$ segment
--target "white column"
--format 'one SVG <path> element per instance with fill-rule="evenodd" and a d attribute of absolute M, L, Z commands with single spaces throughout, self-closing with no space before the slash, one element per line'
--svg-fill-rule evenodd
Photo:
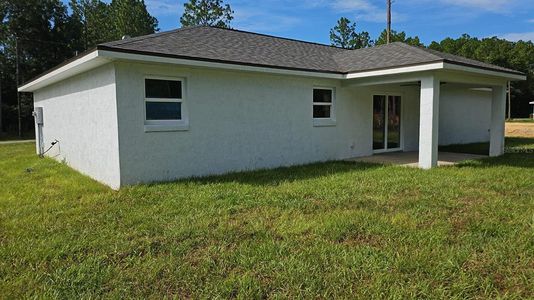
<path fill-rule="evenodd" d="M 506 98 L 506 88 L 503 84 L 503 86 L 494 86 L 493 88 L 491 110 L 490 140 L 490 145 L 489 156 L 498 156 L 504 153 L 505 120 Z"/>
<path fill-rule="evenodd" d="M 438 137 L 439 115 L 440 82 L 440 81 L 432 75 L 421 79 L 420 112 L 419 146 L 419 167 L 423 169 L 428 169 L 437 166 L 438 158 Z"/>

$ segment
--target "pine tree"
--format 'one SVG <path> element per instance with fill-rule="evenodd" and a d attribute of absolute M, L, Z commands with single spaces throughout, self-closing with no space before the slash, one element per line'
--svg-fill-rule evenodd
<path fill-rule="evenodd" d="M 418 36 L 412 37 L 407 37 L 407 35 L 405 31 L 398 32 L 392 29 L 390 37 L 390 42 L 401 42 L 414 46 L 423 46 Z M 387 44 L 387 31 L 383 30 L 380 35 L 378 39 L 376 41 L 376 45 L 380 45 Z"/>
<path fill-rule="evenodd" d="M 114 39 L 120 39 L 121 37 L 126 35 L 131 36 L 138 36 L 151 34 L 159 30 L 158 27 L 158 23 L 157 19 L 148 13 L 144 0 L 112 0 L 111 5 L 110 3 L 111 15 L 114 24 L 113 33 Z"/>
<path fill-rule="evenodd" d="M 230 28 L 230 23 L 233 18 L 233 12 L 229 4 L 224 4 L 222 0 L 190 0 L 189 2 L 184 4 L 184 12 L 180 20 L 182 26 L 184 27 L 201 25 L 206 26 L 213 26 L 223 28 Z"/>
<path fill-rule="evenodd" d="M 356 23 L 353 23 L 348 19 L 342 16 L 337 22 L 336 26 L 330 30 L 330 39 L 333 46 L 335 46 L 347 49 L 357 49 L 362 48 L 369 47 L 373 45 L 373 43 L 368 32 L 356 33 Z"/>

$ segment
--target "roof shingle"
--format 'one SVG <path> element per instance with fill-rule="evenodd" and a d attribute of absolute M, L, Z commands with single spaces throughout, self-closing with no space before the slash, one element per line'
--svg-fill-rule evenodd
<path fill-rule="evenodd" d="M 269 67 L 345 74 L 349 73 L 437 62 L 445 62 L 516 74 L 521 74 L 520 72 L 462 57 L 424 48 L 416 47 L 401 43 L 395 43 L 364 49 L 350 50 L 314 43 L 247 32 L 236 30 L 202 26 L 185 28 L 101 44 L 97 48 L 106 50 L 139 53 L 158 56 L 166 56 L 197 60 L 203 60 Z"/>

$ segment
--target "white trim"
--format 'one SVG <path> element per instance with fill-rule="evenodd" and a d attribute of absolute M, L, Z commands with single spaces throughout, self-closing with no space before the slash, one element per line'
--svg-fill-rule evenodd
<path fill-rule="evenodd" d="M 281 68 L 252 66 L 229 63 L 212 62 L 206 61 L 165 57 L 141 54 L 136 54 L 112 51 L 108 50 L 96 50 L 88 54 L 46 74 L 22 86 L 17 90 L 20 92 L 31 92 L 62 80 L 89 70 L 114 60 L 121 60 L 158 63 L 211 68 L 220 69 L 266 73 L 284 75 L 300 76 L 341 80 L 348 79 L 355 79 L 389 75 L 394 75 L 417 72 L 440 70 L 453 70 L 490 76 L 498 77 L 510 80 L 526 80 L 526 76 L 522 75 L 496 71 L 444 62 L 429 63 L 405 67 L 397 67 L 378 70 L 355 72 L 344 74 L 298 70 L 290 70 Z"/>
<path fill-rule="evenodd" d="M 444 69 L 450 70 L 454 70 L 466 72 L 492 76 L 501 77 L 508 79 L 519 80 L 525 80 L 528 78 L 524 75 L 514 74 L 509 73 L 490 70 L 483 69 L 469 66 L 466 66 L 449 63 L 444 63 Z"/>
<path fill-rule="evenodd" d="M 374 101 L 374 96 L 385 96 L 385 111 L 384 138 L 384 149 L 373 149 L 373 154 L 392 152 L 404 151 L 404 125 L 405 121 L 404 116 L 404 110 L 405 100 L 404 93 L 400 92 L 373 92 L 371 101 L 375 102 Z M 399 147 L 393 148 L 387 148 L 388 132 L 388 120 L 389 104 L 388 99 L 390 96 L 395 97 L 400 97 L 400 114 L 399 143 Z M 374 129 L 372 134 L 372 138 L 374 142 Z M 371 120 L 374 122 L 374 119 Z M 370 112 L 373 113 L 373 111 Z"/>
<path fill-rule="evenodd" d="M 178 131 L 188 131 L 189 129 L 189 125 L 182 124 L 168 125 L 163 125 L 159 124 L 161 125 L 144 125 L 144 131 L 147 132 L 159 132 Z"/>
<path fill-rule="evenodd" d="M 439 63 L 434 63 L 418 65 L 414 66 L 404 67 L 391 68 L 379 70 L 358 72 L 348 73 L 350 74 L 345 75 L 345 79 L 353 79 L 371 77 L 377 76 L 392 75 L 408 73 L 419 72 L 434 70 L 439 70 L 444 68 L 443 62 L 437 62 Z"/>
<path fill-rule="evenodd" d="M 18 88 L 18 92 L 32 92 L 36 90 L 47 86 L 73 76 L 105 64 L 110 61 L 100 56 L 96 50 L 90 53 L 42 76 Z"/>
<path fill-rule="evenodd" d="M 143 78 L 143 112 L 144 128 L 145 132 L 168 131 L 185 131 L 189 129 L 189 118 L 186 97 L 186 77 L 176 77 L 153 75 L 145 75 Z M 181 84 L 181 98 L 152 98 L 146 97 L 146 79 L 173 81 L 179 81 Z M 181 113 L 180 119 L 164 120 L 146 120 L 146 102 L 158 102 L 181 103 L 180 111 Z"/>
<path fill-rule="evenodd" d="M 336 107 L 336 91 L 335 87 L 313 86 L 312 91 L 312 112 L 313 126 L 317 127 L 332 126 L 336 126 L 337 123 L 335 111 Z M 331 97 L 332 97 L 331 102 L 314 102 L 313 95 L 313 90 L 330 90 L 332 94 Z M 315 118 L 313 115 L 313 108 L 316 106 L 330 106 L 330 117 L 326 118 Z"/>

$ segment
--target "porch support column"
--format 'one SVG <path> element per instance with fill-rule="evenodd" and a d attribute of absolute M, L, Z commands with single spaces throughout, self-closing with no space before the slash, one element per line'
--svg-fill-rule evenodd
<path fill-rule="evenodd" d="M 419 167 L 423 169 L 429 169 L 437 166 L 438 160 L 438 138 L 439 116 L 440 80 L 433 75 L 421 79 L 420 108 L 419 149 Z"/>
<path fill-rule="evenodd" d="M 504 152 L 505 121 L 506 97 L 506 89 L 504 85 L 502 86 L 493 86 L 491 109 L 490 142 L 490 146 L 489 155 L 493 157 L 494 156 L 501 156 Z"/>

